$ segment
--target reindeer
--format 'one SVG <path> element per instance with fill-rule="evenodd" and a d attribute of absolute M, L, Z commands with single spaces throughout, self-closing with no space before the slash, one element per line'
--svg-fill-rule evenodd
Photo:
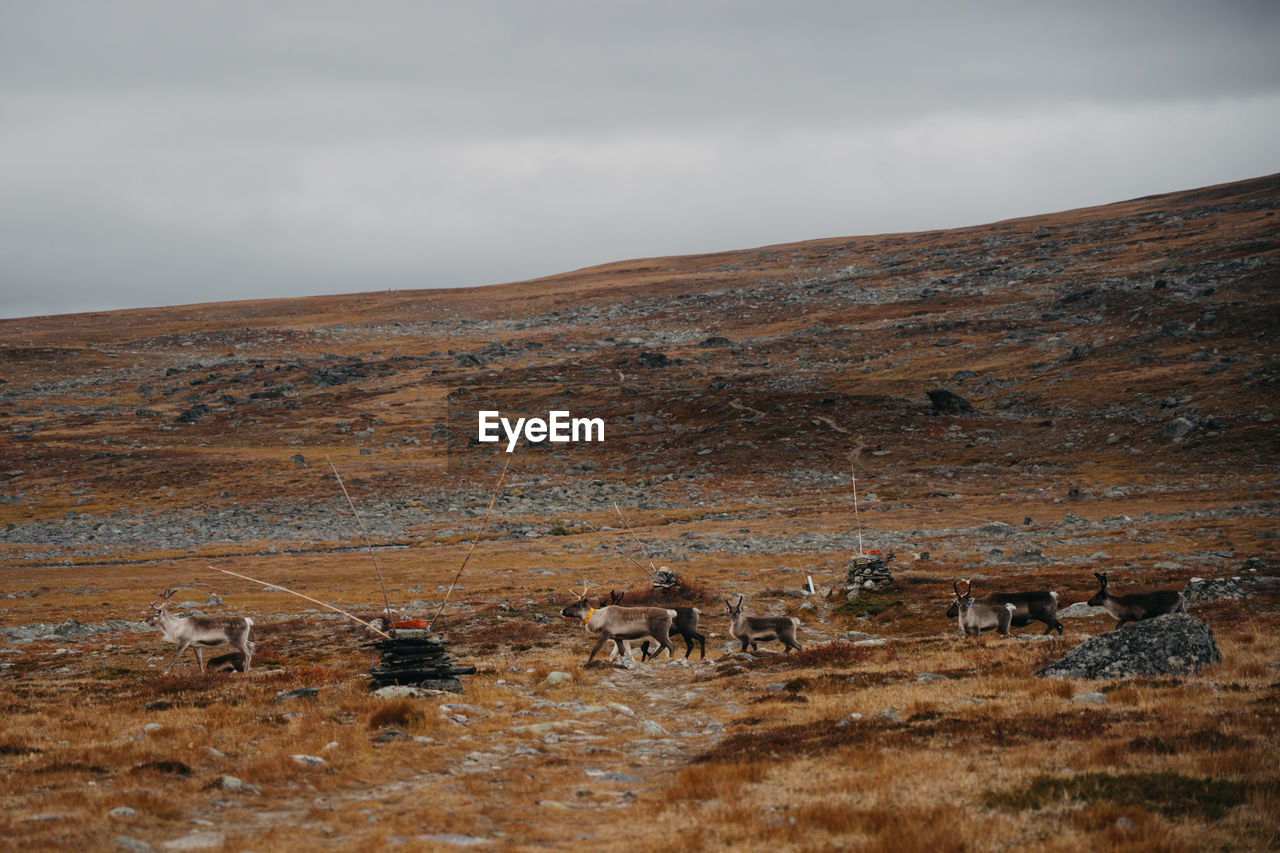
<path fill-rule="evenodd" d="M 651 637 L 659 642 L 659 651 L 664 649 L 671 653 L 669 633 L 676 611 L 667 608 L 657 607 L 625 607 L 617 605 L 608 605 L 599 608 L 591 606 L 586 597 L 587 588 L 585 582 L 582 593 L 573 592 L 578 600 L 562 610 L 562 617 L 582 619 L 587 630 L 600 636 L 587 659 L 588 665 L 605 643 L 611 640 L 615 643 L 619 654 L 625 654 L 624 641 Z"/>
<path fill-rule="evenodd" d="M 206 671 L 229 673 L 245 672 L 247 657 L 241 652 L 237 650 L 208 659 L 206 666 Z M 256 644 L 250 640 L 248 644 L 252 652 L 256 653 Z"/>
<path fill-rule="evenodd" d="M 205 616 L 195 615 L 180 617 L 170 614 L 167 609 L 176 590 L 169 588 L 162 593 L 162 603 L 158 605 L 152 604 L 153 614 L 144 621 L 147 626 L 160 628 L 166 640 L 178 644 L 177 650 L 166 666 L 165 671 L 169 672 L 174 664 L 188 647 L 194 647 L 200 672 L 206 671 L 202 648 L 223 645 L 232 645 L 243 657 L 243 671 L 248 673 L 255 645 L 249 640 L 252 623 L 252 618 L 239 616 Z"/>
<path fill-rule="evenodd" d="M 796 629 L 800 621 L 794 617 L 780 616 L 750 616 L 742 614 L 744 598 L 740 595 L 736 606 L 724 598 L 730 620 L 729 635 L 741 642 L 741 651 L 746 652 L 749 644 L 753 651 L 758 651 L 758 643 L 779 639 L 784 645 L 784 653 L 794 649 L 802 652 L 802 647 L 796 640 Z"/>
<path fill-rule="evenodd" d="M 1100 583 L 1100 589 L 1087 603 L 1091 606 L 1100 606 L 1105 608 L 1107 612 L 1118 620 L 1116 626 L 1117 630 L 1127 622 L 1136 622 L 1162 615 L 1186 612 L 1184 595 L 1177 590 L 1161 590 L 1142 593 L 1132 593 L 1117 597 L 1111 594 L 1108 589 L 1108 574 L 1095 572 L 1094 576 Z"/>
<path fill-rule="evenodd" d="M 676 614 L 672 624 L 671 633 L 680 635 L 686 643 L 686 660 L 690 657 L 695 641 L 699 644 L 701 658 L 705 660 L 705 644 L 706 636 L 698 632 L 698 628 L 701 612 L 698 608 L 686 606 L 672 606 Z M 625 591 L 621 593 L 611 590 L 608 604 L 617 605 L 621 604 L 625 595 Z M 647 637 L 642 644 L 642 661 L 649 654 L 648 649 L 652 642 Z M 606 602 L 602 599 L 601 606 L 605 606 Z"/>
<path fill-rule="evenodd" d="M 978 637 L 982 631 L 994 628 L 1003 636 L 1009 636 L 1009 629 L 1016 607 L 1011 603 L 990 603 L 972 598 L 972 579 L 966 579 L 966 591 L 962 594 L 958 589 L 959 580 L 952 583 L 955 597 L 953 602 L 961 631 L 967 636 Z"/>
<path fill-rule="evenodd" d="M 1031 621 L 1039 621 L 1047 626 L 1043 633 L 1048 634 L 1055 630 L 1061 635 L 1064 630 L 1056 615 L 1058 604 L 1058 593 L 1051 591 L 1033 591 L 1017 593 L 990 593 L 977 601 L 981 604 L 996 605 L 1013 604 L 1015 608 L 1011 623 L 1011 627 L 1024 627 Z M 953 599 L 945 614 L 947 618 L 957 618 L 959 614 L 959 607 Z"/>

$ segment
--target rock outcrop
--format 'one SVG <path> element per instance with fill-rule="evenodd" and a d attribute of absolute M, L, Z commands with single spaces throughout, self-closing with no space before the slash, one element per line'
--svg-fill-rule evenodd
<path fill-rule="evenodd" d="M 1130 676 L 1185 675 L 1222 660 L 1212 633 L 1204 622 L 1184 614 L 1170 614 L 1128 625 L 1112 632 L 1089 640 L 1074 649 L 1061 659 L 1036 673 L 1042 677 L 1094 679 L 1112 679 Z"/>

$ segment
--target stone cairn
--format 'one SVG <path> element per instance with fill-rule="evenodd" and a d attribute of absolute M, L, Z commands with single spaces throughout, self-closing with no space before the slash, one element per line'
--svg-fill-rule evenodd
<path fill-rule="evenodd" d="M 652 585 L 654 589 L 663 592 L 672 592 L 680 588 L 681 582 L 677 574 L 671 569 L 665 565 L 658 568 L 656 572 L 653 574 Z"/>
<path fill-rule="evenodd" d="M 855 555 L 850 561 L 846 577 L 846 594 L 849 599 L 855 598 L 864 591 L 878 591 L 893 585 L 893 579 L 887 564 L 893 560 L 893 554 L 870 553 Z"/>
<path fill-rule="evenodd" d="M 442 642 L 430 638 L 428 631 L 417 629 L 395 629 L 395 636 L 389 639 L 377 639 L 371 644 L 381 652 L 381 662 L 370 670 L 371 686 L 372 690 L 391 685 L 411 686 L 432 690 L 444 690 L 457 693 L 463 692 L 459 675 L 475 674 L 475 666 L 458 666 L 453 663 Z"/>

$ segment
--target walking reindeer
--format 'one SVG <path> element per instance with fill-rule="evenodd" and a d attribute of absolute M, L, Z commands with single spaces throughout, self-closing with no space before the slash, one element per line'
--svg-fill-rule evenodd
<path fill-rule="evenodd" d="M 203 649 L 229 644 L 243 657 L 242 672 L 249 671 L 255 645 L 250 640 L 250 633 L 253 623 L 251 618 L 243 616 L 215 616 L 193 615 L 179 617 L 169 613 L 167 609 L 176 590 L 168 587 L 162 594 L 161 604 L 151 604 L 153 614 L 145 620 L 146 626 L 160 628 L 168 642 L 176 643 L 178 648 L 164 669 L 169 671 L 186 649 L 190 647 L 194 649 L 201 673 L 206 671 Z"/>

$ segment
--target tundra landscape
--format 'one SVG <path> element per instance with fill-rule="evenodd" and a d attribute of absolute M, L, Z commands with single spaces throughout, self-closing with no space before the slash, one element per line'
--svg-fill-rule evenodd
<path fill-rule="evenodd" d="M 1280 845 L 1280 595 L 1277 351 L 1280 321 L 1280 175 L 957 230 L 825 239 L 715 254 L 627 261 L 509 285 L 210 304 L 0 321 L 0 836 L 9 850 L 543 849 L 656 850 L 1268 850 Z M 1188 671 L 1096 679 L 1036 675 L 1090 639 L 1145 630 L 1101 609 L 1103 583 L 1112 596 L 1159 591 L 1209 628 L 1222 660 Z M 459 669 L 462 690 L 387 697 L 370 692 L 376 634 L 335 611 L 223 570 L 290 589 L 372 622 L 390 604 L 397 619 L 426 619 Z M 706 658 L 671 628 L 672 655 L 611 661 L 583 622 L 613 594 L 626 606 L 698 608 Z M 246 674 L 206 669 L 148 624 L 169 591 L 167 612 L 251 619 L 252 666 Z M 604 423 L 600 441 L 479 441 L 479 412 L 548 420 L 555 411 Z M 985 600 L 990 627 L 970 636 L 946 609 L 968 590 L 976 600 L 996 592 L 1055 591 L 1061 631 L 1006 615 L 1015 608 Z M 863 550 L 886 562 L 893 579 L 850 596 L 847 571 Z M 748 643 L 731 632 L 730 604 L 796 640 Z M 663 565 L 679 579 L 674 589 L 653 586 Z"/>

